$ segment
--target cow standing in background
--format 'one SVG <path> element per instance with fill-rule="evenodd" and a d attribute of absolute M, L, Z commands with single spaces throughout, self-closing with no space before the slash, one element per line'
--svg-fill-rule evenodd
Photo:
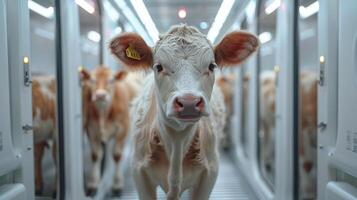
<path fill-rule="evenodd" d="M 134 139 L 134 152 L 133 169 L 134 179 L 140 199 L 156 199 L 156 187 L 160 186 L 166 192 L 168 200 L 178 200 L 183 191 L 192 188 L 192 199 L 199 200 L 204 200 L 208 199 L 215 183 L 218 172 L 218 136 L 223 131 L 225 119 L 225 112 L 222 94 L 218 87 L 214 86 L 215 79 L 214 70 L 219 66 L 233 66 L 243 61 L 257 49 L 259 42 L 255 36 L 245 32 L 234 32 L 226 35 L 218 45 L 213 47 L 206 37 L 195 28 L 185 25 L 179 25 L 171 28 L 167 33 L 162 36 L 152 50 L 139 35 L 132 33 L 126 33 L 114 38 L 110 44 L 111 51 L 123 64 L 132 69 L 153 69 L 153 73 L 146 80 L 145 87 L 133 105 L 133 119 L 132 132 Z"/>
<path fill-rule="evenodd" d="M 317 111 L 318 107 L 317 102 L 317 83 L 317 73 L 308 71 L 304 71 L 300 73 L 300 111 L 300 126 L 301 128 L 299 134 L 299 157 L 300 181 L 300 185 L 301 197 L 304 199 L 313 199 L 317 197 L 316 190 L 317 178 L 316 180 L 317 172 Z"/>
<path fill-rule="evenodd" d="M 124 145 L 128 132 L 130 123 L 129 114 L 129 105 L 131 101 L 136 95 L 138 88 L 137 81 L 129 75 L 127 76 L 127 71 L 119 71 L 118 73 L 114 73 L 107 67 L 101 66 L 90 72 L 85 69 L 81 70 L 82 89 L 83 101 L 83 125 L 89 139 L 91 149 L 92 167 L 90 180 L 87 184 L 87 193 L 92 196 L 96 193 L 101 177 L 101 163 L 103 158 L 104 150 L 101 143 L 106 143 L 113 137 L 115 141 L 113 152 L 113 159 L 115 163 L 115 173 L 112 188 L 112 192 L 113 196 L 119 196 L 123 185 L 123 181 L 119 171 L 119 162 L 121 158 Z"/>
<path fill-rule="evenodd" d="M 300 119 L 299 142 L 299 159 L 300 185 L 301 197 L 305 199 L 316 198 L 316 181 L 317 159 L 316 142 L 317 144 L 317 77 L 315 72 L 305 71 L 300 72 L 300 107 L 299 111 Z M 261 166 L 264 172 L 265 173 L 270 176 L 274 176 L 275 162 L 275 133 L 276 91 L 276 76 L 274 71 L 264 71 L 260 77 L 260 99 L 260 123 L 261 129 L 260 133 L 261 141 L 260 145 L 261 157 Z"/>
<path fill-rule="evenodd" d="M 221 74 L 223 75 L 218 76 L 216 80 L 216 82 L 217 86 L 221 89 L 224 99 L 224 101 L 226 109 L 226 125 L 223 132 L 221 140 L 221 145 L 224 149 L 228 150 L 231 144 L 231 138 L 232 140 L 230 127 L 231 123 L 231 118 L 233 114 L 233 105 L 234 89 L 235 75 L 233 74 L 225 74 L 227 75 Z"/>
<path fill-rule="evenodd" d="M 275 107 L 276 101 L 276 76 L 275 72 L 271 71 L 265 71 L 260 74 L 260 130 L 259 134 L 260 140 L 260 147 L 261 159 L 262 159 L 260 163 L 264 173 L 270 177 L 274 177 L 275 173 L 275 129 L 276 131 L 275 122 L 275 115 L 276 111 Z"/>
<path fill-rule="evenodd" d="M 41 195 L 43 190 L 42 161 L 44 155 L 45 147 L 48 147 L 48 142 L 52 140 L 53 142 L 52 151 L 53 159 L 56 164 L 56 141 L 54 140 L 56 135 L 56 84 L 54 76 L 48 76 L 42 75 L 40 76 L 33 76 L 32 81 L 32 110 L 34 133 L 34 140 L 35 178 L 35 191 L 36 195 Z"/>

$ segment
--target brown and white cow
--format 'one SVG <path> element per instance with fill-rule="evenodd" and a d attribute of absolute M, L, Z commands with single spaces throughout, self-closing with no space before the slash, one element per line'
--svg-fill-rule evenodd
<path fill-rule="evenodd" d="M 134 33 L 124 33 L 114 38 L 110 44 L 111 52 L 125 65 L 131 69 L 152 69 L 153 73 L 147 78 L 144 88 L 134 103 L 132 132 L 134 140 L 133 175 L 140 199 L 156 199 L 156 187 L 161 186 L 167 195 L 167 199 L 178 199 L 185 189 L 192 189 L 192 200 L 208 199 L 216 180 L 218 169 L 218 160 L 217 137 L 224 128 L 225 114 L 223 98 L 218 87 L 214 86 L 215 79 L 214 70 L 219 66 L 233 66 L 243 61 L 258 48 L 258 40 L 254 35 L 244 32 L 233 32 L 225 36 L 219 44 L 213 47 L 206 37 L 195 28 L 185 25 L 179 25 L 171 28 L 166 34 L 162 35 L 152 50 L 140 36 Z"/>
<path fill-rule="evenodd" d="M 317 159 L 316 145 L 317 141 L 317 80 L 315 72 L 307 71 L 302 71 L 300 74 L 300 107 L 299 112 L 301 124 L 300 123 L 299 142 L 299 159 L 300 185 L 301 197 L 305 199 L 316 198 L 316 181 Z M 260 109 L 261 141 L 260 145 L 261 157 L 261 165 L 263 172 L 269 176 L 274 176 L 275 160 L 275 132 L 276 92 L 276 74 L 272 71 L 264 71 L 260 77 L 260 96 L 261 94 Z"/>
<path fill-rule="evenodd" d="M 35 176 L 35 191 L 37 195 L 41 195 L 43 187 L 42 166 L 41 164 L 44 153 L 45 147 L 47 147 L 49 141 L 55 139 L 56 125 L 56 84 L 54 76 L 48 76 L 42 75 L 40 76 L 33 76 L 32 85 L 32 102 L 33 110 L 32 110 L 34 133 L 34 140 Z M 52 153 L 55 163 L 56 161 L 56 143 L 54 140 L 52 148 Z"/>
<path fill-rule="evenodd" d="M 221 89 L 224 99 L 224 101 L 226 109 L 226 123 L 221 140 L 221 145 L 224 149 L 228 150 L 231 144 L 230 142 L 232 138 L 230 135 L 230 125 L 231 125 L 230 121 L 233 114 L 233 106 L 234 88 L 235 76 L 232 72 L 231 74 L 224 74 L 220 75 L 216 78 L 216 82 L 217 86 Z"/>
<path fill-rule="evenodd" d="M 274 71 L 263 71 L 260 75 L 260 127 L 261 131 L 259 132 L 260 142 L 260 148 L 261 162 L 260 162 L 263 173 L 270 177 L 274 177 L 275 173 L 274 168 L 275 170 L 275 129 L 276 131 L 275 123 L 275 119 L 276 113 L 275 115 L 276 108 L 275 110 L 276 100 L 276 75 Z"/>
<path fill-rule="evenodd" d="M 112 188 L 112 194 L 115 196 L 119 196 L 123 185 L 122 177 L 120 176 L 119 167 L 119 162 L 121 158 L 124 145 L 128 132 L 130 123 L 129 114 L 129 104 L 136 94 L 138 89 L 138 82 L 130 75 L 125 71 L 121 71 L 114 73 L 108 67 L 100 66 L 90 72 L 85 69 L 81 69 L 83 108 L 83 121 L 84 129 L 88 136 L 91 148 L 92 167 L 90 180 L 87 184 L 87 191 L 90 196 L 95 194 L 101 178 L 101 164 L 104 151 L 101 143 L 106 143 L 112 138 L 114 138 L 115 142 L 112 156 L 115 163 L 115 173 Z"/>
<path fill-rule="evenodd" d="M 300 117 L 300 121 L 301 128 L 299 134 L 299 157 L 300 181 L 300 185 L 301 197 L 305 199 L 313 199 L 317 197 L 316 193 L 317 175 L 317 108 L 318 110 L 317 103 L 317 75 L 315 72 L 307 71 L 302 71 L 300 75 Z"/>

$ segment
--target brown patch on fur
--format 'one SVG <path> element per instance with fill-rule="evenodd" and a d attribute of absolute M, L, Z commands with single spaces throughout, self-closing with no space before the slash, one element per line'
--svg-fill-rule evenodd
<path fill-rule="evenodd" d="M 116 163 L 120 161 L 121 157 L 121 155 L 119 154 L 114 154 L 113 158 Z"/>
<path fill-rule="evenodd" d="M 234 74 L 231 74 L 227 75 L 223 75 L 217 78 L 216 82 L 217 84 L 220 88 L 223 94 L 224 100 L 226 106 L 227 114 L 228 112 L 227 117 L 233 113 L 233 91 L 235 78 Z"/>
<path fill-rule="evenodd" d="M 233 32 L 226 35 L 219 44 L 215 46 L 214 50 L 215 60 L 218 65 L 222 67 L 225 66 L 231 66 L 235 65 L 240 64 L 254 52 L 256 51 L 259 46 L 259 42 L 257 37 L 247 32 Z"/>
<path fill-rule="evenodd" d="M 92 161 L 95 162 L 98 160 L 98 155 L 96 153 L 92 153 L 91 156 Z"/>
<path fill-rule="evenodd" d="M 312 85 L 303 85 L 302 82 L 307 79 L 312 75 L 308 73 L 302 73 L 300 76 L 300 109 L 301 129 L 299 133 L 299 154 L 304 157 L 305 153 L 304 141 L 304 137 L 308 137 L 309 139 L 313 137 L 318 137 L 315 135 L 311 136 L 310 134 L 317 134 L 317 103 L 318 99 L 317 88 L 318 90 L 317 83 L 316 79 L 313 80 Z M 309 140 L 311 146 L 316 146 L 316 140 Z M 307 134 L 309 135 L 302 135 Z"/>
<path fill-rule="evenodd" d="M 202 159 L 201 158 L 200 138 L 200 136 L 199 129 L 198 129 L 195 135 L 187 152 L 185 155 L 183 162 L 189 162 L 193 164 L 199 164 Z"/>
<path fill-rule="evenodd" d="M 40 119 L 45 120 L 49 119 L 53 120 L 53 123 L 56 124 L 56 112 L 55 114 L 56 108 L 56 103 L 55 99 L 50 98 L 42 92 L 41 87 L 40 79 L 33 78 L 32 89 L 32 107 L 33 105 L 32 116 L 34 117 L 38 114 L 37 111 L 40 110 Z M 50 83 L 44 86 L 48 88 L 48 92 L 50 90 L 55 98 L 56 92 L 56 85 L 54 77 L 50 82 Z"/>

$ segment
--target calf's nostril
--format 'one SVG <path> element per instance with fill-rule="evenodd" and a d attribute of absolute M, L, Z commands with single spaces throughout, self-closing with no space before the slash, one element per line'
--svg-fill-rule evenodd
<path fill-rule="evenodd" d="M 196 104 L 196 108 L 201 109 L 202 108 L 204 104 L 203 99 L 201 96 Z"/>
<path fill-rule="evenodd" d="M 177 106 L 178 108 L 182 108 L 185 106 L 180 102 L 179 98 L 176 98 L 175 101 L 175 106 Z"/>

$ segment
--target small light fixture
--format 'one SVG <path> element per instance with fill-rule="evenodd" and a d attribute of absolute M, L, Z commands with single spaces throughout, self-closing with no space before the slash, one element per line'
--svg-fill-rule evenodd
<path fill-rule="evenodd" d="M 179 9 L 178 12 L 178 16 L 181 20 L 182 19 L 186 18 L 187 14 L 187 12 L 186 8 L 183 7 Z"/>
<path fill-rule="evenodd" d="M 25 56 L 23 59 L 23 63 L 26 64 L 30 63 L 29 62 L 29 57 Z"/>
<path fill-rule="evenodd" d="M 122 33 L 122 28 L 119 26 L 115 28 L 114 31 L 115 34 L 119 34 Z"/>
<path fill-rule="evenodd" d="M 82 72 L 84 68 L 83 66 L 79 66 L 78 68 L 78 72 Z"/>
<path fill-rule="evenodd" d="M 204 30 L 208 28 L 208 23 L 204 21 L 203 21 L 201 22 L 200 23 L 200 28 Z"/>
<path fill-rule="evenodd" d="M 319 60 L 321 64 L 325 62 L 325 57 L 324 56 L 320 56 Z"/>
<path fill-rule="evenodd" d="M 269 32 L 264 32 L 260 34 L 258 35 L 260 36 L 258 36 L 261 43 L 263 44 L 269 42 L 272 38 L 272 34 Z"/>
<path fill-rule="evenodd" d="M 279 65 L 275 65 L 274 67 L 274 71 L 275 73 L 279 73 L 280 69 L 280 66 Z"/>
<path fill-rule="evenodd" d="M 99 42 L 101 40 L 101 36 L 98 32 L 94 31 L 89 31 L 87 35 L 88 39 L 94 42 Z"/>

